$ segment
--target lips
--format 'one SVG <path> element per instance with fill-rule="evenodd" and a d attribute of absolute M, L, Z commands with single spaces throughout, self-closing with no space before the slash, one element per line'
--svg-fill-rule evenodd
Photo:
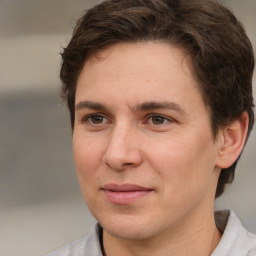
<path fill-rule="evenodd" d="M 107 184 L 102 187 L 102 190 L 107 200 L 114 204 L 129 204 L 142 198 L 147 196 L 152 193 L 153 190 L 149 188 L 144 187 L 132 184 L 125 184 L 121 185 L 113 184 Z"/>

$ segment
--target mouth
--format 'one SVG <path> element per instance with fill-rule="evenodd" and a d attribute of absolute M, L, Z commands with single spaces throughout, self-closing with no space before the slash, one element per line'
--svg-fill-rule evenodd
<path fill-rule="evenodd" d="M 109 201 L 114 204 L 130 204 L 142 198 L 147 196 L 153 192 L 153 189 L 140 186 L 132 184 L 125 184 L 121 185 L 113 184 L 105 184 L 101 189 L 106 197 L 108 201 Z"/>

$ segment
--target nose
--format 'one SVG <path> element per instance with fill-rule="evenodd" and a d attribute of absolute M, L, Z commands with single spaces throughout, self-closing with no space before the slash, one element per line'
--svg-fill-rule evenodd
<path fill-rule="evenodd" d="M 123 170 L 129 167 L 136 167 L 140 165 L 142 161 L 142 156 L 140 148 L 140 142 L 139 135 L 134 130 L 127 127 L 117 127 L 113 129 L 113 130 L 110 136 L 107 147 L 102 159 L 105 165 L 106 165 L 112 169 L 118 171 Z"/>

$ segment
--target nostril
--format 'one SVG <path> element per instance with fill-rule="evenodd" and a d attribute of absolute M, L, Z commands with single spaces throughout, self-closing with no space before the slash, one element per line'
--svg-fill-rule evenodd
<path fill-rule="evenodd" d="M 128 166 L 132 165 L 132 163 L 125 163 L 121 166 Z"/>
<path fill-rule="evenodd" d="M 110 163 L 106 162 L 104 162 L 105 165 L 112 169 L 119 170 L 125 169 L 125 168 L 134 165 L 131 163 L 125 163 L 119 166 L 118 167 L 116 163 L 116 166 L 113 162 L 112 166 Z"/>

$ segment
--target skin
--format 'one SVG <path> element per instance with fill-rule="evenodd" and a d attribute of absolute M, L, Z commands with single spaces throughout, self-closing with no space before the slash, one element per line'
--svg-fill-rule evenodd
<path fill-rule="evenodd" d="M 146 43 L 123 43 L 112 46 L 90 57 L 86 62 L 78 79 L 76 95 L 75 123 L 73 137 L 73 149 L 78 178 L 83 196 L 91 212 L 103 228 L 104 253 L 108 256 L 123 255 L 210 255 L 219 242 L 221 235 L 214 223 L 214 197 L 220 170 L 226 165 L 223 147 L 227 141 L 223 132 L 214 139 L 211 131 L 209 109 L 205 104 L 197 84 L 192 74 L 189 56 L 185 57 L 181 50 L 167 44 L 148 42 Z M 106 184 L 134 184 L 149 189 L 149 193 L 134 200 L 115 203 L 111 202 L 103 189 Z"/>

